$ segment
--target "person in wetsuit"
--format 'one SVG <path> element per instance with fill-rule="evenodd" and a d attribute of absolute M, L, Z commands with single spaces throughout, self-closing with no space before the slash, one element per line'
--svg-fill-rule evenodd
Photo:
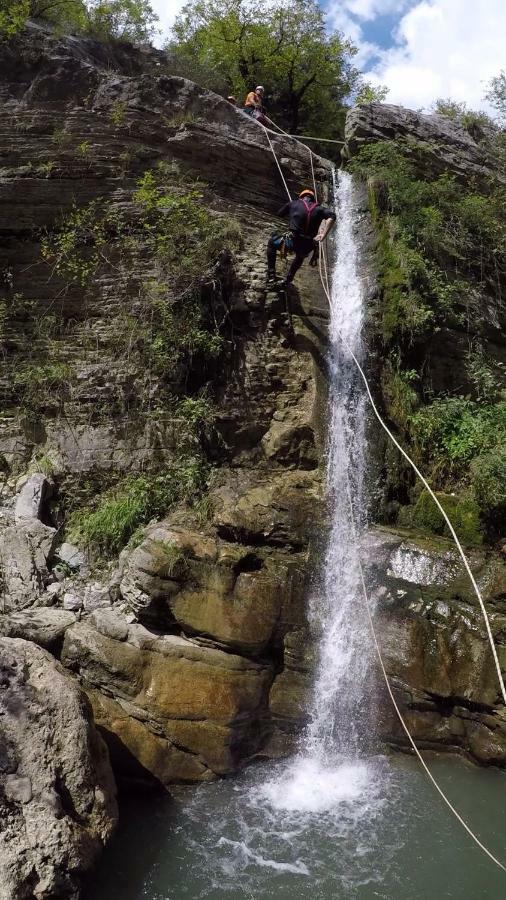
<path fill-rule="evenodd" d="M 285 254 L 294 252 L 295 256 L 291 263 L 286 279 L 280 286 L 290 284 L 307 256 L 312 253 L 311 265 L 316 266 L 318 262 L 319 246 L 334 225 L 336 220 L 335 212 L 319 205 L 312 190 L 304 189 L 296 200 L 286 203 L 277 213 L 278 217 L 289 217 L 289 231 L 285 234 L 274 233 L 270 238 L 267 247 L 268 284 L 276 282 L 276 258 L 278 250 Z M 320 234 L 320 226 L 325 220 L 326 225 Z"/>

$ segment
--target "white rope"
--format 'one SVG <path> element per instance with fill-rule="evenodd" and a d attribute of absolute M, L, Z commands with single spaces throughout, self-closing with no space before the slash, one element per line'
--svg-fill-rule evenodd
<path fill-rule="evenodd" d="M 375 647 L 383 677 L 392 703 L 407 738 L 429 779 L 447 806 L 478 847 L 502 870 L 506 872 L 506 868 L 479 839 L 448 799 L 427 766 L 411 734 L 393 694 L 374 626 L 362 563 L 359 553 L 358 560 L 361 582 L 365 605 Z M 464 553 L 454 529 L 444 510 L 425 479 L 407 453 L 401 446 L 387 427 L 377 409 L 364 372 L 350 345 L 338 329 L 339 337 L 351 356 L 359 371 L 375 414 L 385 431 L 422 481 L 440 509 L 449 527 L 479 600 L 483 613 L 504 699 L 506 704 L 506 693 L 486 609 Z M 324 248 L 319 256 L 319 273 L 323 289 L 330 305 L 331 301 L 327 266 Z M 347 478 L 347 493 L 355 542 L 358 544 L 358 538 L 349 483 Z M 308 148 L 310 155 L 315 197 L 317 199 L 317 189 L 314 171 L 312 151 Z M 288 188 L 283 177 L 287 193 L 291 201 Z M 269 144 L 275 157 L 275 153 L 269 138 Z"/>
<path fill-rule="evenodd" d="M 334 139 L 330 139 L 322 138 L 314 136 L 302 135 L 295 135 L 288 133 L 281 128 L 277 123 L 275 123 L 267 117 L 264 117 L 279 131 L 276 132 L 271 129 L 267 129 L 273 133 L 280 133 L 295 140 L 300 143 L 301 140 L 310 140 L 320 142 L 324 142 L 338 144 L 344 146 L 346 142 Z"/>
<path fill-rule="evenodd" d="M 357 554 L 363 595 L 369 623 L 377 655 L 387 689 L 392 703 L 403 729 L 413 750 L 432 784 L 450 810 L 475 843 L 499 868 L 506 872 L 506 868 L 479 839 L 449 800 L 435 779 L 423 758 L 405 722 L 392 690 L 383 660 L 374 625 L 360 554 Z M 354 541 L 358 546 L 358 536 L 355 521 L 349 481 L 347 477 L 347 490 Z"/>
<path fill-rule="evenodd" d="M 479 602 L 485 624 L 486 630 L 494 661 L 503 700 L 506 706 L 506 689 L 492 632 L 489 619 L 482 596 L 456 532 L 448 516 L 439 500 L 425 478 L 409 455 L 400 444 L 390 430 L 379 413 L 371 392 L 367 378 L 360 364 L 351 347 L 341 333 L 338 331 L 339 337 L 351 356 L 358 369 L 364 384 L 375 415 L 380 424 L 396 447 L 411 466 L 438 507 L 448 527 L 456 545 Z M 322 275 L 320 261 L 320 276 L 325 293 L 330 305 L 330 295 L 324 247 L 322 247 L 322 254 L 324 262 L 327 286 L 325 286 Z M 308 147 L 311 161 L 311 167 L 316 200 L 317 197 L 317 189 L 311 150 Z"/>
<path fill-rule="evenodd" d="M 292 199 L 288 186 L 283 173 L 273 146 L 268 132 L 271 129 L 267 129 L 262 123 L 259 123 L 264 130 L 271 150 L 273 155 L 284 185 L 286 191 L 290 202 Z"/>

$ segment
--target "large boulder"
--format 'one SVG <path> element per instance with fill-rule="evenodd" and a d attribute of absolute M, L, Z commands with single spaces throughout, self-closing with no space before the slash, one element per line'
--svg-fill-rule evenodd
<path fill-rule="evenodd" d="M 49 577 L 48 564 L 52 558 L 57 534 L 56 529 L 45 525 L 37 519 L 33 519 L 10 525 L 0 531 L 0 565 L 3 577 L 3 599 L 2 612 L 30 607 L 44 590 Z"/>
<path fill-rule="evenodd" d="M 24 640 L 0 638 L 0 816 L 2 823 L 0 834 L 0 895 L 3 900 L 77 898 L 82 875 L 91 868 L 114 829 L 117 819 L 115 788 L 106 748 L 94 727 L 89 705 L 84 694 L 47 652 Z"/>
<path fill-rule="evenodd" d="M 49 481 L 42 473 L 34 473 L 26 479 L 21 488 L 15 502 L 14 512 L 15 522 L 18 523 L 41 518 L 44 508 L 45 502 L 50 498 L 53 488 Z"/>
<path fill-rule="evenodd" d="M 185 633 L 207 636 L 216 642 L 250 654 L 257 654 L 265 650 L 278 634 L 281 611 L 299 588 L 304 561 L 303 555 L 233 543 L 218 538 L 214 530 L 208 529 L 207 533 L 167 522 L 163 522 L 149 528 L 142 544 L 124 557 L 120 592 L 129 609 L 144 623 L 154 622 L 159 624 L 177 623 Z"/>
<path fill-rule="evenodd" d="M 493 159 L 488 157 L 482 141 L 486 135 L 477 127 L 469 129 L 459 121 L 439 114 L 425 114 L 396 105 L 377 103 L 357 105 L 347 113 L 345 135 L 347 152 L 353 156 L 364 144 L 381 141 L 404 140 L 414 149 L 418 146 L 424 152 L 425 165 L 429 164 L 436 174 L 450 170 L 458 177 L 467 181 L 471 178 L 486 182 L 491 176 L 498 177 L 497 166 Z"/>
<path fill-rule="evenodd" d="M 92 701 L 97 720 L 120 768 L 125 759 L 135 760 L 163 785 L 178 781 L 198 781 L 234 771 L 245 757 L 255 752 L 263 738 L 267 696 L 273 670 L 269 664 L 257 662 L 173 635 L 160 636 L 139 625 L 129 625 L 126 641 L 121 633 L 115 638 L 100 632 L 87 623 L 81 622 L 66 630 L 62 655 L 62 663 L 78 674 Z"/>
<path fill-rule="evenodd" d="M 9 614 L 0 615 L 0 635 L 5 637 L 20 638 L 30 641 L 57 656 L 62 647 L 64 632 L 75 622 L 76 617 L 73 612 L 54 607 L 42 607 L 34 609 L 16 611 Z"/>

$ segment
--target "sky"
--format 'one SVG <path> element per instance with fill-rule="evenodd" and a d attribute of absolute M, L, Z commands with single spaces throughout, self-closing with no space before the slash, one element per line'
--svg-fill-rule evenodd
<path fill-rule="evenodd" d="M 386 102 L 397 103 L 415 109 L 429 109 L 436 98 L 448 98 L 466 102 L 471 109 L 489 109 L 483 98 L 489 79 L 506 67 L 506 0 L 318 0 L 328 15 L 329 23 L 353 40 L 359 51 L 355 61 L 368 80 L 375 85 L 386 85 L 389 90 Z M 165 40 L 173 20 L 187 0 L 150 0 L 160 19 L 160 26 Z"/>

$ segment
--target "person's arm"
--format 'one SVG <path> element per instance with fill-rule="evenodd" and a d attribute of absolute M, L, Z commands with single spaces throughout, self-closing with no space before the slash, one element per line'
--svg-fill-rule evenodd
<path fill-rule="evenodd" d="M 336 214 L 332 211 L 324 208 L 323 212 L 325 213 L 324 218 L 321 225 L 318 233 L 315 238 L 316 241 L 320 243 L 324 241 L 331 230 L 334 226 L 336 222 Z"/>
<path fill-rule="evenodd" d="M 290 209 L 290 202 L 287 202 L 278 210 L 277 215 L 278 218 L 282 218 L 286 217 L 289 213 Z"/>

